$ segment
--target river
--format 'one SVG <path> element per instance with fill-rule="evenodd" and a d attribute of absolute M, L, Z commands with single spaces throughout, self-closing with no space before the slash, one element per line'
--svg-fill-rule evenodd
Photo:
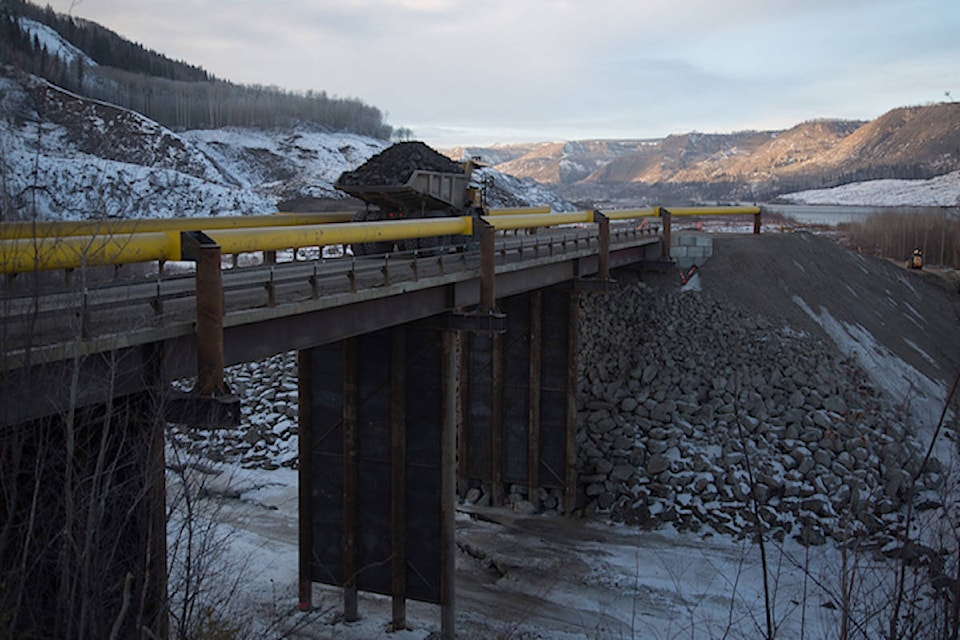
<path fill-rule="evenodd" d="M 763 204 L 765 211 L 778 214 L 804 224 L 812 224 L 828 226 L 836 226 L 840 224 L 854 222 L 862 222 L 870 216 L 881 213 L 926 214 L 960 216 L 960 210 L 956 207 L 866 206 L 844 205 L 808 205 L 786 204 Z"/>

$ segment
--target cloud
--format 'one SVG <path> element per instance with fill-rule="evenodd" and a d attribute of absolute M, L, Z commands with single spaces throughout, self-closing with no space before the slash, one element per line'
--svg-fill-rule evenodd
<path fill-rule="evenodd" d="M 165 54 L 200 65 L 224 79 L 361 98 L 389 113 L 391 124 L 422 130 L 502 133 L 511 136 L 525 130 L 531 140 L 580 136 L 597 137 L 633 131 L 640 137 L 692 129 L 707 131 L 777 122 L 784 126 L 815 117 L 874 117 L 891 107 L 941 98 L 945 89 L 960 93 L 960 14 L 953 0 L 809 0 L 787 3 L 764 0 L 591 0 L 492 0 L 469 4 L 456 0 L 207 0 L 152 2 L 145 0 L 85 0 L 73 10 Z M 65 11 L 70 2 L 61 0 L 55 9 Z"/>

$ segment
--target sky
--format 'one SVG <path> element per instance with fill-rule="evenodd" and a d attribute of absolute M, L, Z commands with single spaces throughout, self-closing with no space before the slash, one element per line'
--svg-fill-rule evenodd
<path fill-rule="evenodd" d="M 389 125 L 412 129 L 415 138 L 437 147 L 610 138 L 659 138 L 673 133 L 779 129 L 817 118 L 872 119 L 893 108 L 960 99 L 960 3 L 956 0 L 553 0 L 269 0 L 57 0 L 50 3 L 54 10 L 97 22 L 150 49 L 203 68 L 222 79 L 244 84 L 274 85 L 289 90 L 323 90 L 334 96 L 357 98 L 384 111 Z"/>

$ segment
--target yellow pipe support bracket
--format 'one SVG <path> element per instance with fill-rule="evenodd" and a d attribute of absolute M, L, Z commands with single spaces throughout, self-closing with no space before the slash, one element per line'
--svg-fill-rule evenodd
<path fill-rule="evenodd" d="M 552 213 L 548 215 L 511 215 L 483 217 L 482 219 L 497 230 L 523 229 L 554 226 L 566 224 L 594 223 L 594 211 L 579 211 L 564 213 Z"/>
<path fill-rule="evenodd" d="M 180 259 L 180 232 L 153 232 L 128 235 L 109 235 L 75 236 L 60 238 L 35 238 L 0 240 L 0 272 L 7 274 L 16 273 L 25 273 L 41 270 L 72 269 L 80 267 Z"/>

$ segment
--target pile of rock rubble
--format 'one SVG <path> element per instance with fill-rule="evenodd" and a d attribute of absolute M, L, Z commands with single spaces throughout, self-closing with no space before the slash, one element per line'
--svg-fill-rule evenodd
<path fill-rule="evenodd" d="M 650 287 L 640 282 L 623 286 L 616 294 L 587 294 L 582 297 L 578 444 L 580 481 L 589 513 L 608 512 L 613 519 L 652 528 L 668 522 L 683 530 L 711 529 L 734 535 L 754 532 L 757 512 L 776 539 L 789 535 L 813 544 L 854 534 L 883 535 L 896 528 L 905 498 L 930 494 L 940 482 L 938 462 L 932 460 L 917 474 L 924 452 L 907 428 L 867 382 L 864 372 L 821 340 L 726 309 L 696 291 Z"/>
<path fill-rule="evenodd" d="M 213 429 L 199 429 L 192 427 L 171 426 L 168 442 L 186 453 L 219 462 L 238 463 L 245 467 L 255 467 L 271 470 L 282 466 L 292 468 L 297 467 L 298 447 L 298 387 L 296 352 L 292 351 L 275 355 L 262 361 L 245 363 L 227 368 L 225 377 L 232 392 L 241 397 L 241 425 L 235 428 Z M 188 388 L 193 384 L 188 381 L 184 383 Z"/>

